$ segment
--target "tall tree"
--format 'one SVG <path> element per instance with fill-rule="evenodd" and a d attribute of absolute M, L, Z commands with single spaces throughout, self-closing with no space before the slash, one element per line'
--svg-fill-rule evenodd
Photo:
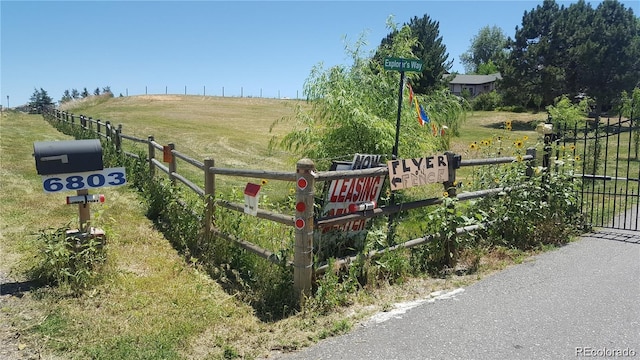
<path fill-rule="evenodd" d="M 522 28 L 517 27 L 515 37 L 510 43 L 511 50 L 509 59 L 505 63 L 501 85 L 506 101 L 517 105 L 528 106 L 547 104 L 552 104 L 555 98 L 563 93 L 564 72 L 562 68 L 558 66 L 559 47 L 556 39 L 553 35 L 555 31 L 555 19 L 560 15 L 560 7 L 552 0 L 545 0 L 542 5 L 538 5 L 535 9 L 529 12 L 525 11 L 522 21 Z"/>
<path fill-rule="evenodd" d="M 413 83 L 413 88 L 416 93 L 422 94 L 426 94 L 442 87 L 442 78 L 452 67 L 453 61 L 448 59 L 449 55 L 443 42 L 439 30 L 439 22 L 432 20 L 426 13 L 422 18 L 414 17 L 407 23 L 403 24 L 409 27 L 413 36 L 418 40 L 410 45 L 412 56 L 418 58 L 423 61 L 423 69 L 421 74 Z M 382 40 L 374 59 L 377 62 L 381 63 L 382 59 L 380 50 L 388 47 L 395 41 L 395 37 L 399 34 L 397 29 L 391 32 Z M 400 56 L 397 54 L 392 54 L 388 56 Z"/>
<path fill-rule="evenodd" d="M 607 110 L 623 90 L 630 91 L 640 83 L 640 53 L 639 42 L 640 32 L 639 21 L 634 15 L 632 9 L 625 9 L 624 5 L 614 0 L 605 0 L 596 8 L 592 24 L 592 30 L 581 53 L 576 54 L 580 61 L 578 76 L 587 94 L 595 99 L 597 110 Z"/>
<path fill-rule="evenodd" d="M 615 0 L 605 0 L 595 9 L 583 0 L 578 1 L 567 8 L 558 6 L 554 0 L 545 0 L 543 4 L 529 12 L 525 12 L 522 21 L 522 28 L 516 28 L 515 39 L 510 40 L 511 53 L 506 63 L 500 88 L 507 103 L 529 106 L 551 105 L 556 97 L 566 94 L 572 98 L 584 92 L 595 100 L 598 108 L 609 108 L 622 90 L 630 91 L 640 80 L 640 20 L 634 16 L 632 9 L 625 9 L 624 5 Z"/>
<path fill-rule="evenodd" d="M 64 103 L 72 100 L 72 97 L 70 92 L 68 91 L 70 90 L 65 90 L 62 97 L 59 102 L 62 103 Z"/>
<path fill-rule="evenodd" d="M 41 113 L 43 109 L 48 107 L 52 107 L 54 104 L 53 100 L 43 88 L 38 89 L 34 89 L 34 93 L 32 95 L 30 99 L 29 106 L 37 112 Z"/>
<path fill-rule="evenodd" d="M 461 54 L 460 59 L 467 73 L 479 73 L 482 65 L 492 63 L 497 66 L 503 63 L 507 56 L 506 50 L 508 43 L 508 39 L 500 27 L 494 26 L 486 26 L 480 29 L 479 33 L 472 39 L 470 47 L 465 53 Z"/>

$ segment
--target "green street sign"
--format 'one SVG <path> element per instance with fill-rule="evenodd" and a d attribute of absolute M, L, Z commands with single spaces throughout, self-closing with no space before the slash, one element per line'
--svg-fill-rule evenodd
<path fill-rule="evenodd" d="M 384 70 L 392 70 L 406 72 L 421 72 L 422 70 L 423 64 L 422 60 L 414 59 L 396 58 L 388 57 L 384 59 Z"/>

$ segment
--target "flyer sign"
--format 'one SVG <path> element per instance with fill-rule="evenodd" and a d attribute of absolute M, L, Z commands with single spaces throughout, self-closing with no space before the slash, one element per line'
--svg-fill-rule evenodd
<path fill-rule="evenodd" d="M 392 160 L 387 162 L 389 173 L 391 191 L 398 190 L 434 183 L 443 183 L 449 180 L 447 157 L 446 155 L 436 155 L 426 157 L 411 159 L 402 159 Z"/>

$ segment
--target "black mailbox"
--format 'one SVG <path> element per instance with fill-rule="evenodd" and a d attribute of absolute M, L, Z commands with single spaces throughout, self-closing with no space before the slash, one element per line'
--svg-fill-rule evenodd
<path fill-rule="evenodd" d="M 103 163 L 101 143 L 98 139 L 92 139 L 88 140 L 52 141 L 38 142 L 34 143 L 34 155 L 36 164 L 37 174 L 44 175 L 63 174 L 85 172 L 103 170 Z"/>

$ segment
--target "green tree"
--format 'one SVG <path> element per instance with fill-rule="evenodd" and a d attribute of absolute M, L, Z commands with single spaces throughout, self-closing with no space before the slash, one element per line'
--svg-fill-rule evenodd
<path fill-rule="evenodd" d="M 508 54 L 506 50 L 508 44 L 508 40 L 502 29 L 494 25 L 493 27 L 486 26 L 480 29 L 479 33 L 472 39 L 470 48 L 459 57 L 467 73 L 484 74 L 489 74 L 499 72 L 497 64 L 501 64 L 505 61 Z M 487 64 L 492 64 L 491 69 L 492 72 L 487 72 Z"/>
<path fill-rule="evenodd" d="M 553 104 L 554 99 L 566 93 L 570 98 L 585 93 L 596 101 L 596 109 L 606 109 L 613 105 L 618 94 L 624 90 L 630 91 L 640 80 L 640 25 L 640 20 L 634 16 L 632 9 L 626 9 L 624 5 L 614 0 L 605 0 L 595 9 L 583 0 L 566 7 L 561 7 L 553 0 L 545 0 L 543 4 L 524 14 L 521 27 L 516 28 L 515 39 L 508 41 L 511 51 L 502 72 L 503 79 L 499 86 L 508 104 L 532 107 L 538 104 L 542 106 Z"/>
<path fill-rule="evenodd" d="M 500 72 L 497 65 L 491 60 L 488 61 L 488 62 L 480 64 L 477 70 L 476 69 L 476 74 L 481 75 L 486 75 L 498 73 Z"/>
<path fill-rule="evenodd" d="M 524 106 L 531 106 L 534 95 L 542 96 L 542 104 L 551 104 L 556 97 L 564 93 L 563 85 L 564 75 L 562 68 L 558 67 L 558 55 L 561 54 L 557 45 L 559 40 L 553 35 L 556 30 L 554 21 L 559 17 L 560 7 L 552 0 L 545 0 L 542 5 L 538 5 L 536 9 L 524 13 L 521 28 L 516 28 L 515 40 L 510 41 L 510 56 L 505 63 L 500 88 L 507 103 Z"/>
<path fill-rule="evenodd" d="M 100 95 L 100 88 L 98 87 L 94 90 L 93 95 L 97 96 Z"/>
<path fill-rule="evenodd" d="M 640 83 L 640 52 L 639 43 L 640 32 L 639 21 L 634 15 L 632 9 L 625 9 L 624 5 L 616 1 L 610 0 L 604 0 L 595 10 L 588 39 L 585 44 L 575 56 L 580 59 L 578 75 L 587 94 L 595 99 L 598 111 L 609 109 L 622 90 L 630 91 Z"/>
<path fill-rule="evenodd" d="M 550 105 L 546 107 L 549 114 L 557 125 L 558 125 L 562 128 L 565 126 L 570 129 L 574 128 L 575 125 L 586 119 L 590 106 L 590 99 L 586 98 L 581 100 L 578 104 L 574 104 L 568 97 L 563 95 L 556 99 L 554 105 Z"/>
<path fill-rule="evenodd" d="M 70 90 L 65 90 L 62 97 L 59 102 L 61 103 L 65 103 L 72 100 L 72 97 L 69 91 Z"/>
<path fill-rule="evenodd" d="M 84 99 L 85 97 L 86 99 L 89 95 L 89 93 L 86 87 L 85 87 L 82 92 L 80 96 Z"/>
<path fill-rule="evenodd" d="M 362 53 L 364 41 L 362 36 L 353 46 L 347 46 L 346 51 L 353 61 L 350 67 L 339 65 L 326 69 L 320 64 L 314 67 L 304 85 L 304 94 L 309 99 L 310 107 L 300 107 L 296 113 L 294 129 L 281 139 L 274 139 L 273 145 L 278 144 L 298 155 L 314 159 L 319 169 L 327 168 L 331 160 L 350 159 L 355 153 L 386 154 L 390 158 L 395 140 L 395 129 L 398 105 L 398 89 L 400 77 L 399 72 L 383 70 L 383 64 Z M 442 146 L 441 140 L 433 136 L 428 126 L 420 127 L 416 118 L 415 108 L 408 101 L 408 93 L 404 94 L 398 155 L 406 159 L 430 153 Z M 464 109 L 456 98 L 443 91 L 420 98 L 433 122 L 456 129 L 456 121 L 462 120 Z M 382 45 L 377 51 L 379 56 L 413 57 L 412 45 L 416 40 L 408 26 L 404 26 L 399 30 L 389 21 L 387 25 L 394 31 L 394 41 Z M 408 73 L 407 77 L 412 83 L 419 78 L 420 74 Z"/>
<path fill-rule="evenodd" d="M 29 104 L 30 108 L 38 113 L 42 113 L 43 109 L 54 106 L 53 100 L 43 88 L 38 89 L 34 89 L 34 92 L 31 97 Z"/>
<path fill-rule="evenodd" d="M 72 89 L 71 93 L 71 97 L 74 99 L 78 99 L 80 96 L 80 95 L 77 89 Z"/>

